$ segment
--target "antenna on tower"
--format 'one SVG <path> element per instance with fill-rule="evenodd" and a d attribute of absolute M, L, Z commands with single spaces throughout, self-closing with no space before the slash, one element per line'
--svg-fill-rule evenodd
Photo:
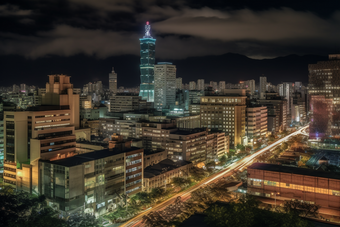
<path fill-rule="evenodd" d="M 149 21 L 147 21 L 145 27 L 145 36 L 142 38 L 153 38 L 150 33 L 151 27 L 149 23 Z"/>

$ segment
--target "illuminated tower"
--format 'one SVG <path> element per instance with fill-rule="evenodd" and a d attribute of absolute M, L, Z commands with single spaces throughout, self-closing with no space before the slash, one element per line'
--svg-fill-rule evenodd
<path fill-rule="evenodd" d="M 155 53 L 155 45 L 156 39 L 152 39 L 154 38 L 150 35 L 150 26 L 148 21 L 147 20 L 145 27 L 145 35 L 140 40 L 141 52 L 140 50 L 141 55 L 140 64 L 141 81 L 139 97 L 140 95 L 141 97 L 149 102 L 154 102 L 154 75 Z"/>

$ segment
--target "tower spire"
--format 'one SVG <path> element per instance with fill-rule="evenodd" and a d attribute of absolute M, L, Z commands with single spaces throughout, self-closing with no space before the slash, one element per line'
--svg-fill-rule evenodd
<path fill-rule="evenodd" d="M 143 38 L 153 38 L 150 33 L 151 28 L 151 24 L 150 26 L 149 21 L 147 21 L 145 27 L 145 34 Z"/>

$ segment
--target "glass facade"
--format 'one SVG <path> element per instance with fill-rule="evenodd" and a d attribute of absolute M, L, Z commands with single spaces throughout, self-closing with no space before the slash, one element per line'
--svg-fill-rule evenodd
<path fill-rule="evenodd" d="M 140 40 L 141 51 L 140 52 L 141 56 L 140 63 L 140 73 L 141 81 L 139 97 L 140 95 L 141 97 L 149 102 L 154 102 L 154 75 L 155 53 L 155 45 L 156 39 L 154 39 L 150 35 L 150 26 L 148 23 L 146 26 L 146 31 L 145 36 L 141 39 Z"/>

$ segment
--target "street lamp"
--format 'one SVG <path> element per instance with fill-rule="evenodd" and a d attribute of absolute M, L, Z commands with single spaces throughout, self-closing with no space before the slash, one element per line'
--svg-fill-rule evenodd
<path fill-rule="evenodd" d="M 276 195 L 280 195 L 280 192 L 274 192 L 276 193 L 271 193 L 271 195 L 275 195 L 275 209 L 276 207 Z"/>

